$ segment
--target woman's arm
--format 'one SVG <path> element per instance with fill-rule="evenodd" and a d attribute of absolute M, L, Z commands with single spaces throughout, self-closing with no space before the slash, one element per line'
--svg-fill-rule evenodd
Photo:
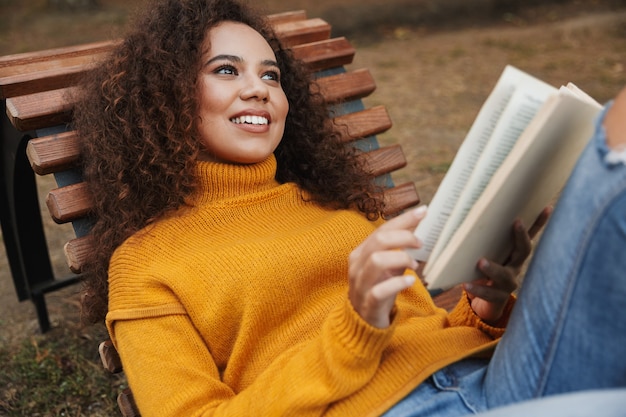
<path fill-rule="evenodd" d="M 279 416 L 283 415 L 316 416 L 322 415 L 328 405 L 353 393 L 369 381 L 378 368 L 382 352 L 389 342 L 393 329 L 375 329 L 360 319 L 347 301 L 329 314 L 318 337 L 294 346 L 280 355 L 265 369 L 247 371 L 255 379 L 248 384 L 243 380 L 240 387 L 231 387 L 223 382 L 225 371 L 218 369 L 209 349 L 186 314 L 169 315 L 158 317 L 115 321 L 109 326 L 111 335 L 122 358 L 125 372 L 141 413 L 143 417 L 194 416 L 235 416 L 248 415 Z M 249 364 L 234 364 L 234 366 L 253 366 Z"/>

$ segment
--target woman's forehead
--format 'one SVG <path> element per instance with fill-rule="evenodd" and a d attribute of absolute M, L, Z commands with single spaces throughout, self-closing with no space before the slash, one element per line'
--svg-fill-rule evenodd
<path fill-rule="evenodd" d="M 245 24 L 236 22 L 226 21 L 210 29 L 205 40 L 204 53 L 212 56 L 225 54 L 244 57 L 247 56 L 253 56 L 260 57 L 264 60 L 271 59 L 275 59 L 275 55 L 271 47 L 261 34 L 251 27 Z"/>

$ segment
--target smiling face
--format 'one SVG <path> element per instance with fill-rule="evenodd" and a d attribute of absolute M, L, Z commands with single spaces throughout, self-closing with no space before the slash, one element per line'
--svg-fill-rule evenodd
<path fill-rule="evenodd" d="M 205 44 L 201 71 L 199 75 L 199 111 L 200 121 L 198 127 L 203 149 L 200 155 L 200 160 L 246 164 L 261 162 L 271 155 L 281 141 L 289 107 L 287 99 L 280 83 L 280 72 L 272 49 L 262 36 L 248 25 L 232 22 L 223 22 L 209 31 Z"/>

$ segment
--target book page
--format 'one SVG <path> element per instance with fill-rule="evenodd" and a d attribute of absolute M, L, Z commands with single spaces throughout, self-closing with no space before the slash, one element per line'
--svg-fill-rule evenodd
<path fill-rule="evenodd" d="M 570 82 L 566 86 L 562 86 L 560 90 L 561 90 L 561 94 L 573 94 L 580 98 L 580 99 L 585 100 L 595 105 L 600 106 L 602 105 L 584 91 L 579 88 L 574 84 Z"/>
<path fill-rule="evenodd" d="M 463 189 L 473 170 L 501 115 L 513 94 L 519 81 L 526 76 L 523 72 L 511 66 L 507 66 L 501 75 L 495 86 L 480 110 L 474 122 L 459 149 L 453 161 L 430 204 L 427 216 L 421 222 L 415 232 L 416 236 L 422 241 L 423 247 L 417 250 L 408 250 L 412 257 L 421 261 L 426 261 L 435 245 L 439 236 Z"/>
<path fill-rule="evenodd" d="M 515 92 L 518 85 L 526 80 L 530 82 L 544 83 L 516 68 L 510 65 L 505 67 L 495 86 L 480 110 L 466 137 L 460 147 L 446 175 L 439 186 L 435 195 L 429 205 L 428 214 L 415 231 L 415 235 L 422 241 L 423 247 L 417 250 L 409 250 L 410 255 L 420 261 L 427 261 L 436 245 L 439 236 L 453 211 L 460 196 L 473 172 L 474 168 L 508 104 Z"/>
<path fill-rule="evenodd" d="M 427 285 L 432 288 L 449 288 L 461 282 L 473 280 L 480 276 L 476 268 L 477 260 L 483 256 L 501 263 L 511 250 L 511 227 L 515 218 L 521 218 L 526 227 L 530 226 L 541 211 L 563 187 L 582 151 L 593 135 L 594 121 L 602 106 L 578 98 L 574 95 L 559 93 L 549 99 L 522 135 L 462 224 L 450 241 L 445 251 L 431 265 L 430 271 L 424 274 Z"/>
<path fill-rule="evenodd" d="M 513 147 L 522 133 L 530 123 L 541 107 L 550 96 L 557 93 L 557 89 L 537 79 L 530 77 L 525 77 L 518 84 L 514 94 L 509 101 L 479 159 L 476 163 L 472 173 L 464 188 L 439 237 L 437 242 L 430 255 L 430 261 L 434 260 L 445 247 L 489 182 L 494 174 Z M 429 268 L 427 263 L 425 274 Z"/>

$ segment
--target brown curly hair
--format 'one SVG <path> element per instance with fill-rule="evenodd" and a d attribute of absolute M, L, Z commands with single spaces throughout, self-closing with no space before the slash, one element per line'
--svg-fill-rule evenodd
<path fill-rule="evenodd" d="M 161 0 L 147 8 L 131 25 L 132 29 L 106 60 L 90 71 L 80 85 L 73 122 L 82 139 L 83 171 L 95 204 L 92 233 L 95 250 L 84 270 L 83 314 L 90 323 L 102 320 L 107 310 L 107 272 L 111 254 L 128 237 L 165 214 L 182 206 L 186 198 L 195 188 L 194 168 L 200 148 L 197 129 L 198 107 L 196 91 L 201 62 L 201 47 L 209 30 L 224 21 L 241 22 L 257 30 L 267 41 L 275 52 L 282 76 L 280 81 L 290 104 L 283 138 L 275 153 L 278 163 L 276 178 L 280 182 L 295 182 L 319 204 L 336 208 L 356 208 L 372 219 L 379 217 L 383 209 L 383 201 L 371 175 L 365 171 L 353 147 L 342 144 L 330 120 L 328 109 L 305 66 L 284 49 L 264 17 L 255 11 L 233 0 Z"/>

